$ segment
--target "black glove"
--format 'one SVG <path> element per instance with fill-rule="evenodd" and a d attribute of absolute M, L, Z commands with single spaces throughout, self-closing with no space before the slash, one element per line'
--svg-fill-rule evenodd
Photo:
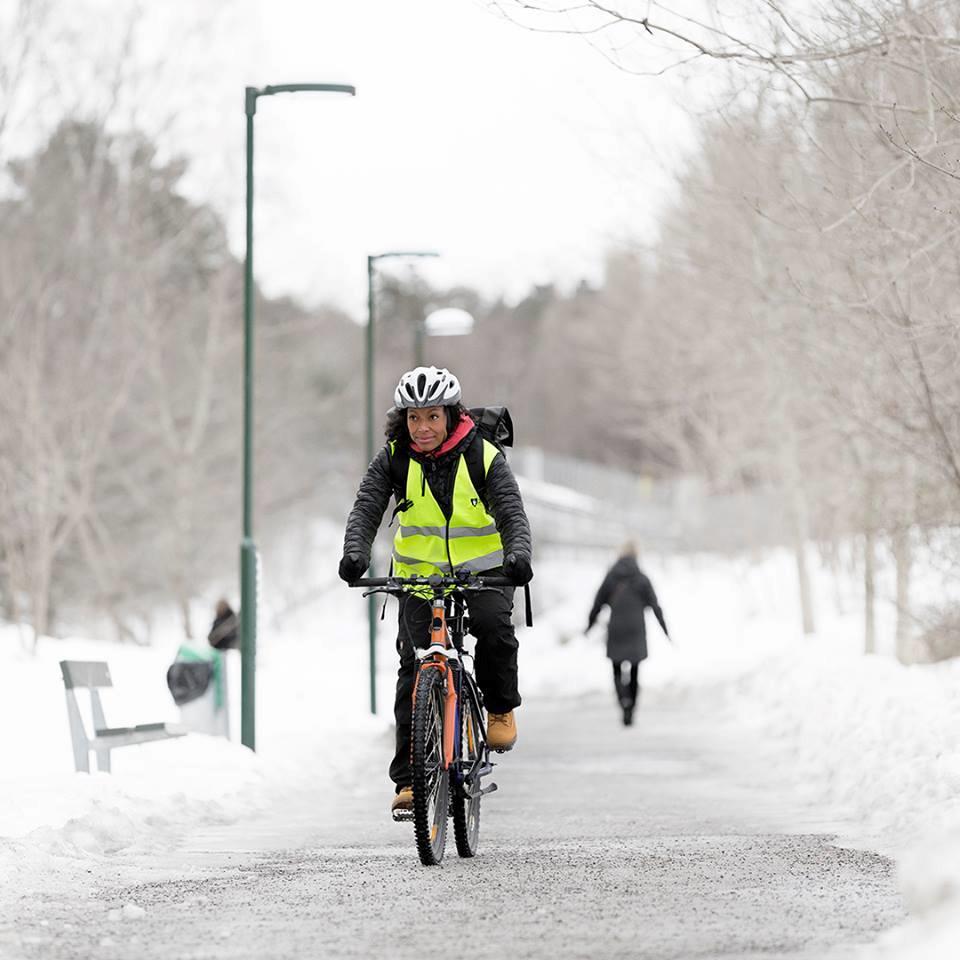
<path fill-rule="evenodd" d="M 525 556 L 514 553 L 510 553 L 506 557 L 503 564 L 503 572 L 505 577 L 512 580 L 515 585 L 520 586 L 526 585 L 533 578 L 533 574 L 530 562 Z"/>
<path fill-rule="evenodd" d="M 369 559 L 362 557 L 358 554 L 354 553 L 348 553 L 340 560 L 338 573 L 341 579 L 348 583 L 352 583 L 359 579 L 367 569 L 369 565 Z"/>

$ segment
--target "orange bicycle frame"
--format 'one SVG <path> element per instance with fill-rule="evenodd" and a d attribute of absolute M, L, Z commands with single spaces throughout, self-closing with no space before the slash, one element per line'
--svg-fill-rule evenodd
<path fill-rule="evenodd" d="M 443 769 L 448 770 L 454 760 L 457 696 L 455 680 L 452 668 L 446 658 L 436 654 L 433 659 L 421 663 L 420 670 L 427 668 L 438 669 L 446 673 L 447 686 L 444 707 Z M 445 614 L 444 600 L 435 600 L 433 604 L 430 637 L 430 646 L 436 645 L 445 648 L 449 648 L 449 642 Z M 420 672 L 418 669 L 417 680 L 414 686 L 413 697 L 415 702 Z"/>

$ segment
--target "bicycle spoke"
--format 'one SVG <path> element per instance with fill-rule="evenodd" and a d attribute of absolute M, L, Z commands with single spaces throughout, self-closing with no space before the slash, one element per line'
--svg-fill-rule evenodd
<path fill-rule="evenodd" d="M 457 849 L 461 857 L 471 857 L 475 855 L 479 839 L 479 818 L 481 797 L 476 794 L 480 787 L 480 777 L 476 774 L 483 762 L 483 749 L 482 722 L 468 682 L 464 684 L 462 704 L 460 769 L 462 777 L 461 788 L 452 801 L 452 811 Z"/>
<path fill-rule="evenodd" d="M 413 740 L 414 824 L 418 850 L 422 863 L 432 865 L 440 862 L 444 852 L 448 806 L 448 773 L 444 768 L 443 728 L 444 720 L 443 674 L 429 666 L 420 673 L 417 699 L 414 707 Z"/>

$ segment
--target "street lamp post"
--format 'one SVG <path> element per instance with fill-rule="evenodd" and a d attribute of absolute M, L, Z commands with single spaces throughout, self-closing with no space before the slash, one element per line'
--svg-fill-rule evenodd
<path fill-rule="evenodd" d="M 393 258 L 409 258 L 438 257 L 438 253 L 431 251 L 396 251 L 367 256 L 368 304 L 368 319 L 366 335 L 366 456 L 368 465 L 373 460 L 375 451 L 374 398 L 374 338 L 376 313 L 375 308 L 375 266 L 377 261 Z M 370 710 L 373 715 L 377 713 L 376 684 L 376 641 L 377 635 L 376 598 L 372 595 L 368 600 L 369 683 Z M 376 576 L 374 562 L 371 557 L 369 576 Z M 418 352 L 417 365 L 421 363 Z"/>
<path fill-rule="evenodd" d="M 241 654 L 241 742 L 251 750 L 255 750 L 255 695 L 258 585 L 257 552 L 253 536 L 253 392 L 254 357 L 253 350 L 253 248 L 254 150 L 254 120 L 258 98 L 281 93 L 326 92 L 356 95 L 355 86 L 340 84 L 281 84 L 261 88 L 245 87 L 246 143 L 246 247 L 244 281 L 244 403 L 243 426 L 243 535 L 240 552 L 240 585 L 241 603 L 240 618 Z"/>
<path fill-rule="evenodd" d="M 425 335 L 422 321 L 417 321 L 414 326 L 414 361 L 416 367 L 425 366 L 424 353 L 424 345 Z"/>

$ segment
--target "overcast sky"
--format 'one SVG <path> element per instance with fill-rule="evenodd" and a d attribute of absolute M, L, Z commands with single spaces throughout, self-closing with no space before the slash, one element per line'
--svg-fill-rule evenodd
<path fill-rule="evenodd" d="M 390 249 L 434 249 L 443 259 L 421 268 L 437 283 L 468 283 L 490 294 L 520 295 L 535 283 L 574 284 L 582 275 L 597 279 L 605 248 L 626 237 L 651 237 L 655 215 L 670 182 L 665 172 L 689 140 L 688 119 L 675 102 L 676 84 L 621 74 L 579 38 L 532 33 L 502 20 L 478 0 L 260 0 L 253 85 L 295 81 L 346 82 L 357 85 L 357 99 L 305 94 L 260 101 L 257 128 L 258 199 L 257 270 L 270 291 L 293 291 L 314 300 L 333 299 L 358 312 L 363 304 L 366 253 Z"/>
<path fill-rule="evenodd" d="M 310 302 L 333 301 L 359 317 L 364 311 L 366 254 L 395 249 L 431 249 L 443 257 L 419 267 L 436 285 L 471 284 L 490 296 L 521 297 L 533 284 L 554 282 L 567 289 L 581 278 L 599 279 L 605 250 L 630 239 L 654 236 L 656 216 L 691 139 L 689 118 L 679 104 L 686 97 L 677 80 L 633 77 L 618 71 L 580 38 L 534 33 L 505 21 L 480 0 L 174 0 L 145 4 L 131 0 L 60 1 L 58 16 L 83 38 L 84 51 L 119 46 L 125 17 L 138 10 L 137 62 L 148 64 L 137 86 L 128 85 L 130 121 L 146 127 L 170 150 L 190 156 L 189 192 L 225 213 L 237 255 L 243 252 L 243 86 L 298 82 L 345 82 L 357 86 L 356 99 L 304 93 L 261 99 L 256 122 L 256 273 L 269 294 L 292 293 Z M 99 85 L 86 76 L 71 46 L 64 47 L 57 104 L 75 89 L 78 102 Z M 41 135 L 42 113 L 31 103 L 20 124 L 25 144 Z"/>

